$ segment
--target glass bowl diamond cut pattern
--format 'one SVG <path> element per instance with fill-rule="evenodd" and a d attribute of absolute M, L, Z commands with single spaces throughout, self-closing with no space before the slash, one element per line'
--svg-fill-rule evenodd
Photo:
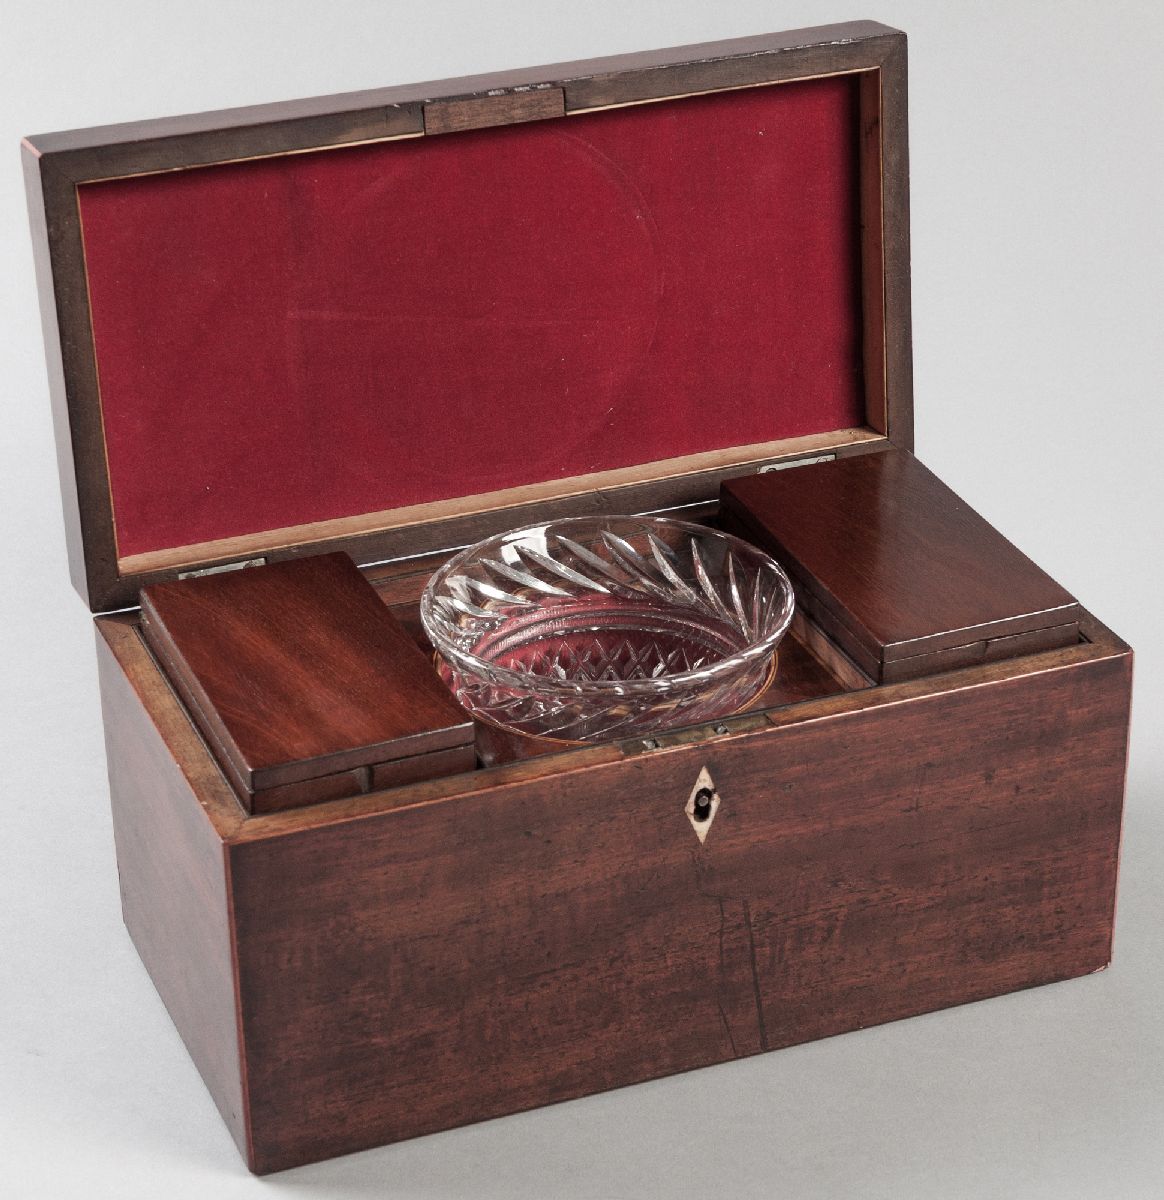
<path fill-rule="evenodd" d="M 498 535 L 461 552 L 431 578 L 421 602 L 422 622 L 438 654 L 440 674 L 461 704 L 478 718 L 519 733 L 574 742 L 647 735 L 673 727 L 723 717 L 746 707 L 768 683 L 777 646 L 791 622 L 794 604 L 792 586 L 779 564 L 743 541 L 706 527 L 668 519 L 629 516 L 567 519 Z"/>

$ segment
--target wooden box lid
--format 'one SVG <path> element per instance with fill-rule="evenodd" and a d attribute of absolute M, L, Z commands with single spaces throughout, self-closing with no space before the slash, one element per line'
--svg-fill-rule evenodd
<path fill-rule="evenodd" d="M 28 138 L 24 150 L 74 582 L 94 610 L 136 604 L 141 586 L 214 565 L 345 549 L 361 564 L 455 546 L 534 517 L 668 507 L 714 500 L 719 479 L 776 460 L 912 437 L 904 35 L 872 22 L 859 23 L 309 101 Z"/>
<path fill-rule="evenodd" d="M 776 555 L 795 581 L 800 602 L 874 680 L 890 682 L 1076 642 L 1080 610 L 1076 600 L 955 494 L 909 452 L 890 448 L 886 452 L 726 481 L 721 493 L 723 523 Z"/>
<path fill-rule="evenodd" d="M 347 554 L 334 553 L 248 569 L 149 585 L 141 593 L 143 633 L 245 803 L 253 811 L 269 811 L 373 789 L 400 775 L 387 767 L 407 759 L 426 759 L 437 775 L 445 773 L 449 751 L 465 751 L 451 760 L 453 770 L 473 765 L 473 724 L 438 678 L 430 662 L 385 606 Z"/>

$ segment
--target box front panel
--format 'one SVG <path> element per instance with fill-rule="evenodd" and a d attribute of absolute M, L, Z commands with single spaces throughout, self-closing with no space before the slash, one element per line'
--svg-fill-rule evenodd
<path fill-rule="evenodd" d="M 555 775 L 474 794 L 235 845 L 230 849 L 255 1169 L 270 1170 L 1100 969 L 1108 962 L 1122 800 L 1130 654 L 1022 674 L 1001 669 L 958 691 L 909 684 L 894 699 L 815 720 L 766 728 Z M 685 810 L 702 768 L 713 778 L 720 803 L 701 841 Z"/>

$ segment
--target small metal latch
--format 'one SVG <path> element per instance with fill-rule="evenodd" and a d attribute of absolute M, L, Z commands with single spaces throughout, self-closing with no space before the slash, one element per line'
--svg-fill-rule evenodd
<path fill-rule="evenodd" d="M 768 473 L 835 460 L 836 453 L 826 453 L 826 454 L 781 461 L 764 465 L 759 468 L 757 473 Z"/>
<path fill-rule="evenodd" d="M 258 557 L 184 572 L 178 574 L 179 580 L 229 572 L 251 567 L 264 565 L 267 561 L 265 557 Z"/>

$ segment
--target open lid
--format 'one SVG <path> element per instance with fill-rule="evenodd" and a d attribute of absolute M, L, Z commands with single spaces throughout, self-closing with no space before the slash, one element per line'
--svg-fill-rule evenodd
<path fill-rule="evenodd" d="M 711 499 L 721 476 L 873 439 L 912 444 L 904 34 L 862 23 L 332 98 L 28 138 L 25 156 L 74 582 L 94 610 L 134 604 L 142 584 L 235 561 L 343 548 L 363 563 L 457 545 L 539 515 L 656 508 Z"/>

